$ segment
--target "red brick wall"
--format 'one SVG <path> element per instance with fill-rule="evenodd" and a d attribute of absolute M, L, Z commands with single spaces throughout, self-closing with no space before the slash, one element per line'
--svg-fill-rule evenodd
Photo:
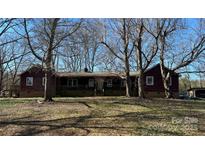
<path fill-rule="evenodd" d="M 20 97 L 44 96 L 43 95 L 44 91 L 44 87 L 42 84 L 42 78 L 44 77 L 44 73 L 41 69 L 37 68 L 26 72 L 21 75 Z M 158 64 L 157 66 L 150 70 L 145 73 L 144 78 L 144 85 L 145 93 L 152 92 L 156 92 L 154 93 L 150 93 L 150 95 L 157 95 L 161 96 L 164 91 L 164 89 L 161 74 L 160 67 Z M 78 78 L 78 82 L 79 86 L 78 88 L 70 88 L 66 87 L 66 89 L 61 86 L 60 84 L 60 80 L 57 78 L 53 77 L 53 83 L 52 85 L 53 89 L 53 94 L 55 97 L 56 93 L 56 85 L 57 87 L 57 95 L 59 95 L 60 96 L 62 91 L 64 90 L 68 91 L 72 91 L 72 95 L 77 94 L 77 92 L 80 92 L 83 96 L 83 94 L 87 95 L 87 93 L 82 91 L 91 91 L 91 93 L 94 89 L 86 87 L 86 84 L 88 84 L 88 79 L 90 78 Z M 122 81 L 118 78 L 114 79 L 113 77 L 113 86 L 112 88 L 108 88 L 104 87 L 105 91 L 109 91 L 110 90 L 114 92 L 115 90 L 115 95 L 124 95 L 125 91 L 125 88 L 120 87 L 120 81 Z M 172 79 L 172 84 L 171 89 L 173 93 L 178 93 L 179 89 L 178 76 L 178 74 L 173 74 L 171 75 Z M 146 76 L 154 76 L 154 84 L 155 85 L 151 86 L 146 85 Z M 33 86 L 26 86 L 26 77 L 33 77 Z M 137 90 L 134 86 L 134 84 L 132 84 L 132 95 L 137 95 Z M 132 83 L 134 83 L 135 79 L 135 77 L 131 77 Z M 88 95 L 93 95 L 93 93 L 92 93 Z M 112 92 L 109 93 L 112 94 Z"/>
<path fill-rule="evenodd" d="M 144 76 L 145 90 L 146 91 L 156 91 L 163 92 L 164 90 L 164 88 L 161 75 L 160 67 L 161 66 L 157 65 L 158 66 L 146 72 Z M 173 92 L 177 92 L 179 91 L 179 87 L 178 74 L 173 74 L 171 75 L 172 81 L 171 89 Z M 150 86 L 146 85 L 146 76 L 154 76 L 154 85 Z"/>
<path fill-rule="evenodd" d="M 34 69 L 31 71 L 24 72 L 21 76 L 20 81 L 20 97 L 43 97 L 44 91 L 44 86 L 42 84 L 42 80 L 44 76 L 45 76 L 43 71 L 40 69 Z M 26 86 L 26 77 L 33 77 L 33 86 Z M 55 79 L 53 76 L 53 85 L 52 83 L 53 89 L 52 89 L 53 91 L 54 96 L 55 94 L 56 88 Z"/>

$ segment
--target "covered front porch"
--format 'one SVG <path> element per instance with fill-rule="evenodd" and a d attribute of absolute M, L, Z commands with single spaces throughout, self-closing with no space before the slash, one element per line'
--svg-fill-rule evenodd
<path fill-rule="evenodd" d="M 65 96 L 63 97 L 70 96 L 76 97 L 79 96 L 124 96 L 125 94 L 125 86 L 124 82 L 121 78 L 117 77 L 113 78 L 114 77 L 57 77 L 56 82 L 56 96 Z"/>

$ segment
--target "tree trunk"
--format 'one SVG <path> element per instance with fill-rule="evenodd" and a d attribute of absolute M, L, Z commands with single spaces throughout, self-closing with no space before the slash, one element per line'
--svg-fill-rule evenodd
<path fill-rule="evenodd" d="M 160 66 L 161 76 L 163 81 L 165 96 L 166 98 L 170 98 L 172 97 L 170 89 L 169 80 L 170 82 L 169 78 L 170 80 L 170 72 L 166 72 L 169 70 L 165 70 L 164 60 L 165 44 L 165 37 L 161 37 L 161 41 L 162 47 L 160 53 Z"/>
<path fill-rule="evenodd" d="M 45 87 L 44 92 L 44 101 L 49 102 L 53 101 L 52 100 L 52 86 L 53 88 L 52 81 L 52 51 L 50 48 L 47 53 L 47 55 L 45 63 L 45 85 L 44 89 Z"/>
<path fill-rule="evenodd" d="M 49 102 L 54 101 L 52 100 L 53 94 L 53 89 L 52 89 L 53 87 L 52 82 L 53 66 L 53 46 L 56 30 L 56 29 L 59 19 L 55 18 L 52 24 L 51 33 L 49 44 L 45 61 L 45 84 L 44 97 L 44 101 Z"/>
<path fill-rule="evenodd" d="M 126 97 L 130 97 L 131 95 L 131 82 L 129 73 L 126 73 Z"/>
<path fill-rule="evenodd" d="M 45 73 L 45 82 L 44 97 L 44 101 L 49 102 L 53 101 L 52 100 L 52 94 L 53 96 L 52 91 L 52 71 L 50 70 L 46 70 Z"/>
<path fill-rule="evenodd" d="M 137 43 L 136 46 L 137 46 L 136 51 L 137 66 L 137 70 L 139 71 L 138 88 L 138 94 L 139 98 L 144 98 L 144 72 L 142 68 L 143 67 L 142 64 L 142 38 L 143 30 L 143 26 L 142 23 L 140 27 L 139 38 L 136 43 Z"/>
<path fill-rule="evenodd" d="M 129 59 L 126 53 L 125 54 L 125 63 L 126 71 L 125 69 L 126 77 L 126 97 L 130 97 L 131 95 L 131 85 L 130 72 Z"/>
<path fill-rule="evenodd" d="M 50 48 L 47 53 L 47 55 L 45 63 L 45 85 L 44 89 L 45 87 L 44 92 L 44 101 L 49 102 L 53 101 L 52 100 L 52 86 L 53 88 L 52 81 L 52 51 Z"/>
<path fill-rule="evenodd" d="M 137 86 L 138 90 L 138 97 L 140 98 L 144 98 L 144 73 L 142 69 L 142 59 L 141 55 L 142 57 L 141 49 L 141 45 L 138 45 L 137 54 L 136 52 L 137 58 L 137 62 L 139 75 L 138 82 L 138 88 Z M 140 46 L 140 50 L 139 48 Z"/>
<path fill-rule="evenodd" d="M 170 82 L 169 84 L 170 78 L 170 72 L 165 72 L 165 68 L 163 64 L 161 62 L 160 66 L 161 74 L 163 82 L 165 95 L 166 98 L 171 98 L 172 96 L 171 90 L 170 89 L 170 84 L 169 86 Z"/>
<path fill-rule="evenodd" d="M 1 54 L 0 57 L 0 93 L 3 89 L 3 78 L 4 70 L 2 62 L 3 62 L 1 58 Z"/>
<path fill-rule="evenodd" d="M 142 71 L 140 71 L 138 81 L 138 94 L 139 98 L 144 98 L 144 75 Z"/>
<path fill-rule="evenodd" d="M 0 93 L 3 89 L 3 69 L 2 71 L 0 67 Z"/>
<path fill-rule="evenodd" d="M 165 97 L 167 98 L 171 98 L 172 96 L 170 89 L 170 85 L 169 87 L 168 82 L 166 78 L 164 81 L 163 79 L 163 83 L 165 90 Z"/>

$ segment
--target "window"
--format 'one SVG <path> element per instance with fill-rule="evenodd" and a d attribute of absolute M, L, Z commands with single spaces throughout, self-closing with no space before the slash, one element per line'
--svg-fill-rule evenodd
<path fill-rule="evenodd" d="M 43 77 L 42 80 L 42 86 L 45 86 L 45 77 Z"/>
<path fill-rule="evenodd" d="M 68 82 L 68 87 L 72 87 L 72 79 L 69 79 Z"/>
<path fill-rule="evenodd" d="M 108 79 L 107 82 L 107 87 L 112 87 L 112 79 Z"/>
<path fill-rule="evenodd" d="M 69 79 L 68 82 L 68 87 L 78 87 L 78 80 L 76 79 Z"/>
<path fill-rule="evenodd" d="M 26 77 L 26 86 L 33 86 L 33 77 Z"/>
<path fill-rule="evenodd" d="M 72 82 L 72 87 L 77 87 L 78 86 L 78 82 L 77 79 L 74 79 L 72 80 L 73 84 Z"/>
<path fill-rule="evenodd" d="M 94 79 L 89 79 L 88 87 L 89 86 L 90 87 L 94 87 Z"/>
<path fill-rule="evenodd" d="M 154 77 L 152 76 L 146 76 L 146 85 L 150 86 L 154 85 Z"/>
<path fill-rule="evenodd" d="M 121 87 L 125 87 L 126 83 L 126 80 L 121 80 Z"/>

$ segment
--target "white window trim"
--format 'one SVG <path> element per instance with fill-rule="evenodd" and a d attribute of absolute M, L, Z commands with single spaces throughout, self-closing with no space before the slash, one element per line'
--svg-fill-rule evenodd
<path fill-rule="evenodd" d="M 154 76 L 146 76 L 146 85 L 151 86 L 155 85 L 154 84 Z M 149 79 L 150 77 L 152 79 L 152 83 L 148 83 Z"/>
<path fill-rule="evenodd" d="M 88 87 L 91 88 L 93 88 L 95 84 L 95 83 L 94 79 L 89 79 L 88 83 Z M 92 85 L 90 84 L 92 81 Z"/>
<path fill-rule="evenodd" d="M 26 77 L 26 86 L 30 86 L 29 87 L 33 86 L 33 77 Z M 31 80 L 31 84 L 28 84 L 27 79 Z"/>
<path fill-rule="evenodd" d="M 107 87 L 112 87 L 112 79 L 108 79 L 107 82 Z M 109 84 L 109 82 L 110 82 L 110 83 Z"/>
<path fill-rule="evenodd" d="M 69 79 L 67 81 L 67 86 L 72 88 L 77 87 L 78 87 L 78 79 Z M 76 80 L 76 85 L 74 87 L 74 80 Z M 71 86 L 69 86 L 69 80 L 71 81 Z"/>

